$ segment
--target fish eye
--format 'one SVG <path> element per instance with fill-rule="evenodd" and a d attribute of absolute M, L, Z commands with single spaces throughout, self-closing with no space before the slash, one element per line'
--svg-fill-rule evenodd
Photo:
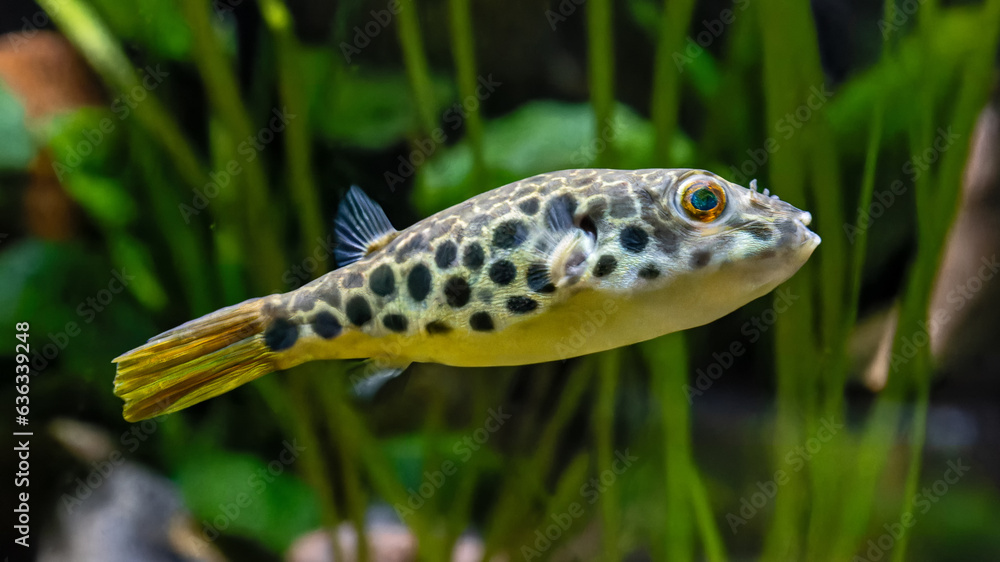
<path fill-rule="evenodd" d="M 710 222 L 716 219 L 722 213 L 726 206 L 726 198 L 725 191 L 717 183 L 706 180 L 697 180 L 685 188 L 682 194 L 681 205 L 690 218 L 702 222 Z"/>

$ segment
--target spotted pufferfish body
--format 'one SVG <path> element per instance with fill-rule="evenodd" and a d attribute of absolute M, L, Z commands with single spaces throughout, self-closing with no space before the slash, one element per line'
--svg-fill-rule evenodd
<path fill-rule="evenodd" d="M 355 187 L 348 193 L 337 219 L 338 262 L 345 265 L 296 290 L 247 301 L 180 326 L 117 358 L 116 394 L 125 399 L 125 419 L 136 420 L 183 408 L 271 372 L 314 360 L 370 358 L 397 372 L 414 361 L 463 366 L 520 365 L 567 358 L 630 344 L 709 322 L 768 292 L 797 271 L 820 242 L 807 227 L 810 215 L 774 197 L 730 183 L 708 171 L 689 169 L 606 170 L 580 169 L 539 175 L 486 192 L 396 232 L 380 209 Z"/>

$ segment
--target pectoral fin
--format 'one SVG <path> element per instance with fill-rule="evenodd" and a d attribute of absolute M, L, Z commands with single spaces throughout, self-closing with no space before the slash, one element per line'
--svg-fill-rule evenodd
<path fill-rule="evenodd" d="M 384 365 L 373 359 L 365 361 L 358 366 L 356 372 L 352 372 L 350 378 L 354 395 L 363 400 L 370 400 L 387 382 L 400 375 L 406 370 L 409 364 L 401 365 Z"/>

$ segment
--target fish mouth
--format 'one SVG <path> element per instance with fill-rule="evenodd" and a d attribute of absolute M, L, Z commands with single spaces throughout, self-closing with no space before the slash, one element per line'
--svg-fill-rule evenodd
<path fill-rule="evenodd" d="M 800 240 L 800 245 L 803 247 L 807 247 L 810 252 L 818 246 L 821 242 L 820 236 L 808 228 L 808 226 L 811 222 L 812 218 L 810 213 L 806 212 L 802 212 L 802 214 L 796 219 L 800 226 L 799 230 Z"/>

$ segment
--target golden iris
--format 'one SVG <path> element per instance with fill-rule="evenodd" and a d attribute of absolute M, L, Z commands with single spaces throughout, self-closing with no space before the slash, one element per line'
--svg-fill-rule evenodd
<path fill-rule="evenodd" d="M 706 181 L 698 181 L 690 185 L 684 192 L 682 199 L 682 206 L 691 218 L 704 222 L 710 222 L 716 219 L 723 211 L 726 205 L 726 196 L 722 187 L 714 183 Z"/>

